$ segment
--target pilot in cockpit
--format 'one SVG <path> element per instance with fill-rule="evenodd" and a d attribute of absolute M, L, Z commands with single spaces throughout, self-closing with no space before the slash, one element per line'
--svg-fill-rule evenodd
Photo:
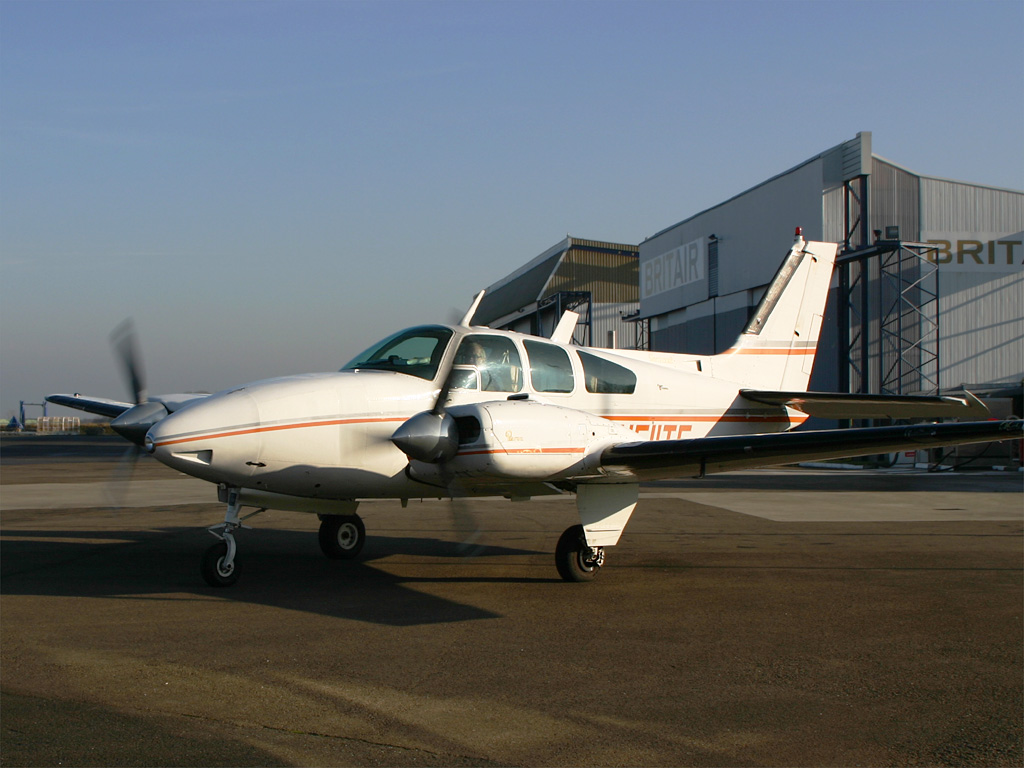
<path fill-rule="evenodd" d="M 519 392 L 522 386 L 521 365 L 519 355 L 513 343 L 505 337 L 486 335 L 475 335 L 464 339 L 456 354 L 453 373 L 452 386 L 458 389 L 476 389 L 492 392 Z"/>
<path fill-rule="evenodd" d="M 471 366 L 476 369 L 479 374 L 479 388 L 485 391 L 494 389 L 494 376 L 488 361 L 486 352 L 482 345 L 476 341 L 468 341 L 459 348 L 454 365 Z M 474 389 L 478 386 L 475 380 L 465 376 L 456 382 L 457 387 L 467 389 Z"/>

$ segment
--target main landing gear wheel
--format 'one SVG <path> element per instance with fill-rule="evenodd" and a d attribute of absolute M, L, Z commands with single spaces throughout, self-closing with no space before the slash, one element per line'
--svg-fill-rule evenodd
<path fill-rule="evenodd" d="M 584 582 L 592 580 L 604 562 L 604 549 L 600 547 L 591 547 L 587 545 L 582 524 L 565 529 L 556 546 L 555 558 L 557 570 L 562 579 L 571 582 Z"/>
<path fill-rule="evenodd" d="M 320 547 L 325 555 L 331 559 L 353 559 L 358 556 L 365 542 L 365 526 L 359 515 L 323 515 L 318 535 Z"/>
<path fill-rule="evenodd" d="M 206 583 L 212 587 L 225 587 L 230 586 L 237 582 L 239 575 L 235 559 L 228 560 L 228 544 L 224 540 L 214 544 L 206 550 L 201 562 L 201 572 Z"/>

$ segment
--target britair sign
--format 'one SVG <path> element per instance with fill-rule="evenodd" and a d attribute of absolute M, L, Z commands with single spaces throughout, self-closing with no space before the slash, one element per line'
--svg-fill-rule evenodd
<path fill-rule="evenodd" d="M 705 240 L 701 238 L 673 249 L 643 262 L 640 266 L 640 298 L 643 300 L 704 279 L 706 258 Z"/>
<path fill-rule="evenodd" d="M 973 272 L 1010 272 L 1024 270 L 1024 231 L 1013 234 L 983 233 L 958 233 L 931 231 L 922 233 L 922 241 L 936 247 L 935 251 L 927 251 L 924 256 L 942 271 Z"/>

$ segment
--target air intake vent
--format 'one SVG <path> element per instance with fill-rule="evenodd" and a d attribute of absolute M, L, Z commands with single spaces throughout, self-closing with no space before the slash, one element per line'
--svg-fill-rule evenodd
<path fill-rule="evenodd" d="M 458 436 L 458 443 L 460 446 L 474 443 L 478 441 L 481 435 L 481 425 L 477 418 L 473 416 L 463 416 L 455 419 Z"/>

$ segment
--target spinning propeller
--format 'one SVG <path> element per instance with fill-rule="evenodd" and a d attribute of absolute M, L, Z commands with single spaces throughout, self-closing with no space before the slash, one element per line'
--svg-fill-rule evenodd
<path fill-rule="evenodd" d="M 456 372 L 453 356 L 434 405 L 430 410 L 416 414 L 403 423 L 392 435 L 391 440 L 409 459 L 441 465 L 442 476 L 447 484 L 452 480 L 444 471 L 444 464 L 456 456 L 459 446 L 457 425 L 454 418 L 447 412 L 446 407 Z M 452 495 L 449 508 L 453 530 L 462 535 L 463 539 L 458 546 L 458 551 L 465 557 L 476 557 L 486 550 L 486 546 L 478 544 L 482 528 L 474 513 L 466 506 L 464 498 L 449 486 L 448 490 Z M 458 324 L 467 328 L 483 295 L 482 290 L 475 298 L 468 312 L 462 316 Z"/>
<path fill-rule="evenodd" d="M 415 415 L 402 424 L 391 437 L 391 441 L 412 460 L 440 465 L 442 480 L 451 496 L 449 510 L 453 530 L 462 538 L 458 546 L 458 552 L 464 557 L 475 557 L 486 551 L 486 546 L 478 543 L 481 533 L 481 525 L 457 489 L 450 485 L 452 477 L 445 469 L 445 463 L 455 457 L 459 448 L 458 431 L 455 420 L 445 409 L 455 372 L 454 363 L 449 370 L 432 409 Z"/>
<path fill-rule="evenodd" d="M 133 321 L 129 318 L 118 325 L 111 334 L 111 341 L 120 362 L 129 388 L 133 395 L 135 405 L 110 422 L 111 428 L 118 434 L 138 446 L 143 444 L 146 434 L 153 425 L 170 413 L 161 401 L 149 401 Z"/>

